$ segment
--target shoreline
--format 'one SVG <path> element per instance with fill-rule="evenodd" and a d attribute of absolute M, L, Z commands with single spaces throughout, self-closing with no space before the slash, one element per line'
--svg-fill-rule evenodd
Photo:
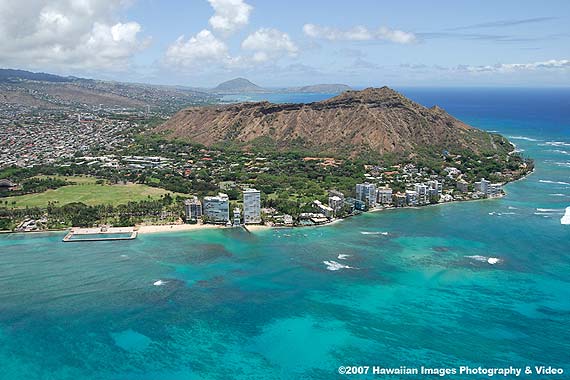
<path fill-rule="evenodd" d="M 377 208 L 343 218 L 336 218 L 326 223 L 309 226 L 276 226 L 261 224 L 257 224 L 245 225 L 246 229 L 252 233 L 273 229 L 286 228 L 303 228 L 332 226 L 350 218 L 351 217 L 371 213 L 375 213 L 385 211 L 408 209 L 420 209 L 426 207 L 460 203 L 502 199 L 509 194 L 504 190 L 504 194 L 498 197 L 461 200 L 455 200 L 448 202 L 437 203 L 418 206 L 394 207 L 389 207 Z M 197 223 L 199 224 L 180 224 L 158 225 L 135 225 L 134 230 L 141 234 L 193 231 L 213 229 L 229 229 L 237 227 L 222 225 Z M 11 231 L 1 230 L 0 234 L 15 234 L 19 233 L 23 234 L 36 233 L 63 232 L 72 230 L 74 227 L 61 229 L 55 229 L 36 231 Z M 518 179 L 504 183 L 504 186 L 526 179 L 536 171 L 536 166 L 533 169 Z M 239 227 L 243 228 L 243 225 Z"/>

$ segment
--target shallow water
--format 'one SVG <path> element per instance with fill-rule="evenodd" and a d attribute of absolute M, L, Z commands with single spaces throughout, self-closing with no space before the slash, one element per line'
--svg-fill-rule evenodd
<path fill-rule="evenodd" d="M 433 99 L 457 116 L 484 129 L 501 131 L 536 161 L 536 172 L 526 179 L 506 186 L 507 198 L 365 214 L 328 227 L 271 230 L 249 234 L 240 230 L 211 230 L 140 235 L 133 241 L 62 243 L 63 233 L 1 235 L 0 245 L 0 379 L 317 379 L 350 378 L 336 374 L 340 365 L 424 366 L 447 367 L 462 365 L 493 367 L 501 366 L 552 365 L 570 370 L 570 226 L 559 223 L 570 198 L 570 157 L 555 150 L 570 150 L 562 144 L 570 144 L 570 120 L 562 109 L 558 120 L 549 113 L 546 121 L 535 118 L 537 111 L 529 106 L 529 118 L 517 111 L 505 116 L 495 109 L 497 96 L 479 96 L 480 106 L 474 109 L 472 96 L 461 108 L 461 97 L 451 92 L 447 106 L 441 92 L 423 92 L 407 94 L 429 105 Z M 491 257 L 501 260 L 492 266 L 485 260 Z M 543 95 L 531 105 L 540 109 Z M 561 103 L 570 99 L 567 92 L 562 95 Z"/>

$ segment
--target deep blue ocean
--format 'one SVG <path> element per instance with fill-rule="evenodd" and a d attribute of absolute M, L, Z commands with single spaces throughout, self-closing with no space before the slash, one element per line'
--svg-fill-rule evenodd
<path fill-rule="evenodd" d="M 266 230 L 249 234 L 240 230 L 213 230 L 139 235 L 134 241 L 61 243 L 64 233 L 28 234 L 0 235 L 0 379 L 173 379 L 436 379 L 440 376 L 355 376 L 338 374 L 338 366 L 357 366 L 457 368 L 463 366 L 494 368 L 543 365 L 564 368 L 564 376 L 521 375 L 525 379 L 570 379 L 570 226 L 559 222 L 570 202 L 570 89 L 421 89 L 403 88 L 399 91 L 427 107 L 437 104 L 464 121 L 482 129 L 505 134 L 526 155 L 536 160 L 536 171 L 527 178 L 506 186 L 507 196 L 500 199 L 370 213 L 326 227 Z M 328 97 L 322 94 L 247 95 L 248 100 L 315 101 Z M 490 379 L 485 375 L 445 376 L 457 379 Z M 500 260 L 492 266 L 487 259 L 491 257 Z M 344 266 L 336 271 L 332 261 Z"/>

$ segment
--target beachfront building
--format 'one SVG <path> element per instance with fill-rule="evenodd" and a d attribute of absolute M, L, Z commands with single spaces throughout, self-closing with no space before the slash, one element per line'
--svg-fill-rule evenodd
<path fill-rule="evenodd" d="M 383 205 L 391 205 L 392 203 L 393 192 L 391 188 L 387 186 L 383 187 L 379 187 L 377 190 L 377 202 Z"/>
<path fill-rule="evenodd" d="M 342 210 L 342 209 L 344 205 L 344 199 L 340 198 L 341 197 L 334 195 L 336 196 L 330 196 L 328 200 L 329 205 L 332 209 L 334 213 L 337 213 Z"/>
<path fill-rule="evenodd" d="M 394 200 L 394 206 L 397 207 L 402 207 L 406 206 L 406 194 L 400 193 L 396 193 L 393 198 Z"/>
<path fill-rule="evenodd" d="M 367 182 L 361 184 L 356 184 L 356 199 L 365 202 L 367 206 L 371 208 L 376 206 L 377 200 L 376 202 L 377 196 L 377 190 L 375 185 Z"/>
<path fill-rule="evenodd" d="M 313 205 L 318 212 L 324 215 L 328 218 L 332 218 L 334 213 L 334 211 L 332 207 L 325 205 L 321 202 L 318 200 L 313 201 Z"/>
<path fill-rule="evenodd" d="M 237 227 L 241 225 L 241 211 L 237 206 L 233 211 L 233 226 Z"/>
<path fill-rule="evenodd" d="M 474 185 L 475 191 L 479 192 L 485 195 L 488 195 L 489 193 L 489 188 L 491 184 L 490 181 L 488 181 L 483 178 L 479 181 L 474 183 Z"/>
<path fill-rule="evenodd" d="M 199 199 L 194 195 L 193 198 L 184 200 L 184 204 L 185 210 L 186 222 L 196 222 L 202 215 L 202 204 Z"/>
<path fill-rule="evenodd" d="M 406 198 L 406 204 L 409 206 L 417 206 L 418 204 L 419 199 L 418 192 L 414 190 L 407 190 L 405 194 Z"/>
<path fill-rule="evenodd" d="M 220 193 L 216 196 L 210 196 L 204 197 L 203 204 L 203 214 L 206 220 L 213 223 L 227 223 L 229 220 L 229 199 L 228 194 Z"/>
<path fill-rule="evenodd" d="M 421 205 L 429 203 L 428 202 L 428 186 L 424 184 L 420 183 L 416 183 L 414 186 L 414 190 L 417 194 L 417 199 L 416 204 L 421 204 Z"/>
<path fill-rule="evenodd" d="M 468 182 L 467 182 L 464 180 L 458 180 L 456 186 L 457 190 L 463 193 L 469 192 L 468 191 Z"/>
<path fill-rule="evenodd" d="M 243 192 L 243 204 L 244 224 L 257 224 L 261 223 L 260 204 L 260 191 L 255 189 L 248 189 Z"/>
<path fill-rule="evenodd" d="M 489 187 L 489 191 L 487 195 L 487 196 L 492 197 L 497 197 L 501 195 L 502 195 L 502 184 L 498 183 L 494 183 L 496 184 L 491 184 Z"/>

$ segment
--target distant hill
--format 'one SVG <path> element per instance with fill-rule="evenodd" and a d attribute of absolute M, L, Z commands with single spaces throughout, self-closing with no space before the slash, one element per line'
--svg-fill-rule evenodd
<path fill-rule="evenodd" d="M 0 82 L 15 82 L 23 80 L 33 81 L 54 82 L 69 82 L 73 81 L 73 78 L 44 73 L 39 73 L 22 70 L 10 69 L 0 69 Z"/>
<path fill-rule="evenodd" d="M 263 92 L 267 91 L 248 80 L 244 78 L 237 78 L 224 82 L 215 87 L 211 92 L 220 93 L 242 93 Z"/>
<path fill-rule="evenodd" d="M 394 154 L 404 157 L 420 153 L 427 157 L 439 157 L 443 151 L 470 152 L 477 154 L 505 153 L 511 149 L 507 140 L 472 127 L 454 118 L 439 107 L 427 108 L 386 87 L 365 89 L 361 91 L 347 91 L 328 100 L 306 104 L 274 104 L 267 102 L 233 104 L 220 106 L 194 107 L 180 111 L 164 124 L 156 128 L 156 132 L 162 132 L 172 138 L 180 138 L 210 146 L 229 142 L 248 148 L 261 143 L 282 150 L 301 147 L 313 152 L 354 156 L 372 153 L 381 155 Z"/>
<path fill-rule="evenodd" d="M 314 85 L 310 85 L 298 88 L 295 92 L 308 93 L 317 93 L 332 94 L 341 93 L 345 91 L 351 90 L 350 86 L 343 84 L 318 84 Z"/>
<path fill-rule="evenodd" d="M 160 86 L 88 79 L 69 76 L 65 77 L 51 74 L 30 72 L 24 70 L 0 69 L 0 104 L 18 104 L 48 109 L 56 108 L 60 109 L 89 106 L 94 107 L 112 107 L 145 109 L 149 106 L 155 110 L 159 109 L 164 111 L 173 113 L 191 104 L 200 104 L 217 101 L 217 97 L 211 94 L 190 89 L 184 89 L 166 86 Z"/>

